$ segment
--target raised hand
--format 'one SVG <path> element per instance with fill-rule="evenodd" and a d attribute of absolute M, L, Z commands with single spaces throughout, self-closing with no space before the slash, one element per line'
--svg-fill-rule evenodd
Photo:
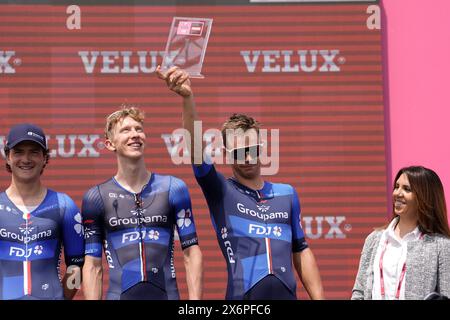
<path fill-rule="evenodd" d="M 167 72 L 163 73 L 160 66 L 158 66 L 155 72 L 158 77 L 159 78 L 166 81 L 166 83 L 170 90 L 171 90 L 184 97 L 188 97 L 192 95 L 192 91 L 191 84 L 188 73 L 184 70 L 176 66 L 174 66 L 167 70 Z"/>

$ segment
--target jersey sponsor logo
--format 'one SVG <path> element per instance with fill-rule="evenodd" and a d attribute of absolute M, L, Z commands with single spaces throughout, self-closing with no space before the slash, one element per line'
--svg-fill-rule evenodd
<path fill-rule="evenodd" d="M 278 219 L 288 219 L 289 216 L 287 212 L 274 212 L 266 213 L 258 212 L 254 210 L 246 208 L 243 204 L 239 203 L 238 202 L 237 207 L 238 211 L 247 215 L 258 218 L 265 221 L 267 220 Z M 270 207 L 264 206 L 268 208 L 267 209 L 268 211 Z"/>
<path fill-rule="evenodd" d="M 119 194 L 111 192 L 108 194 L 109 198 L 113 198 L 117 199 L 118 198 L 123 199 L 127 198 L 128 199 L 132 199 L 134 198 L 130 195 Z"/>
<path fill-rule="evenodd" d="M 170 268 L 171 276 L 174 280 L 176 277 L 176 272 L 174 264 L 174 242 L 172 241 L 171 249 L 170 254 Z"/>
<path fill-rule="evenodd" d="M 256 207 L 257 205 L 258 210 L 264 213 L 268 211 L 270 208 L 270 206 L 262 205 L 264 204 L 260 205 L 257 204 Z"/>
<path fill-rule="evenodd" d="M 8 206 L 7 206 L 0 204 L 0 211 L 4 211 L 11 212 L 15 214 L 18 214 L 18 211 L 15 209 Z"/>
<path fill-rule="evenodd" d="M 163 223 L 167 222 L 167 216 L 157 215 L 153 216 L 137 217 L 136 218 L 132 217 L 128 218 L 119 218 L 113 217 L 109 219 L 109 222 L 110 226 L 114 227 L 124 225 L 136 225 L 146 223 Z"/>
<path fill-rule="evenodd" d="M 43 252 L 43 246 L 41 245 L 37 245 L 33 248 L 23 249 L 23 248 L 12 246 L 10 247 L 9 256 L 19 257 L 28 258 L 33 254 L 37 256 L 41 255 Z"/>
<path fill-rule="evenodd" d="M 114 266 L 113 259 L 111 253 L 111 251 L 109 249 L 109 244 L 107 240 L 105 238 L 104 243 L 104 250 L 107 262 L 110 269 L 114 269 L 115 268 Z"/>
<path fill-rule="evenodd" d="M 223 227 L 221 230 L 221 235 L 222 239 L 226 239 L 228 236 L 228 231 L 226 227 Z"/>
<path fill-rule="evenodd" d="M 37 208 L 32 214 L 36 216 L 43 212 L 49 211 L 55 209 L 55 208 L 59 208 L 59 205 L 57 204 L 54 204 L 39 208 Z M 31 214 L 29 213 L 24 213 L 23 218 L 24 219 L 26 220 L 31 218 Z"/>
<path fill-rule="evenodd" d="M 86 227 L 84 229 L 84 235 L 85 239 L 88 239 L 89 238 L 96 233 L 95 230 L 91 230 L 90 228 Z"/>
<path fill-rule="evenodd" d="M 82 218 L 80 213 L 78 212 L 74 217 L 75 222 L 74 229 L 78 235 L 83 236 L 84 234 L 84 229 L 82 223 Z"/>
<path fill-rule="evenodd" d="M 196 237 L 193 238 L 188 240 L 186 240 L 181 243 L 182 247 L 185 247 L 193 244 L 197 244 L 198 242 L 198 238 Z"/>
<path fill-rule="evenodd" d="M 153 240 L 157 241 L 160 237 L 160 235 L 159 231 L 151 229 L 151 230 L 147 232 L 147 230 L 142 230 L 141 232 L 137 231 L 127 232 L 122 235 L 122 243 L 131 242 L 142 239 L 144 239 L 144 241 L 147 237 L 149 240 Z"/>
<path fill-rule="evenodd" d="M 25 224 L 21 224 L 23 225 L 19 226 L 19 231 L 25 235 L 26 236 L 28 236 L 35 228 L 36 227 L 29 225 Z M 32 222 L 28 223 L 31 224 L 31 223 Z"/>
<path fill-rule="evenodd" d="M 228 231 L 226 227 L 222 227 L 221 230 L 221 236 L 224 241 L 223 242 L 224 245 L 226 249 L 227 256 L 229 263 L 235 263 L 234 254 L 231 244 L 232 243 L 228 240 L 224 240 L 228 238 Z"/>
<path fill-rule="evenodd" d="M 34 248 L 33 253 L 36 255 L 41 255 L 43 251 L 43 246 L 41 245 L 36 245 Z"/>
<path fill-rule="evenodd" d="M 85 239 L 87 239 L 91 237 L 92 235 L 96 234 L 95 230 L 93 230 L 87 226 L 91 224 L 95 221 L 91 219 L 87 219 L 89 220 L 84 220 L 83 225 L 84 223 L 84 228 L 83 226 L 84 231 L 84 235 Z"/>
<path fill-rule="evenodd" d="M 4 228 L 3 228 L 1 229 L 0 230 L 0 237 L 8 239 L 17 240 L 22 242 L 26 244 L 32 241 L 40 239 L 49 237 L 53 234 L 51 229 L 37 233 L 30 235 L 24 235 L 8 231 Z"/>
<path fill-rule="evenodd" d="M 185 210 L 185 209 L 180 210 L 177 214 L 177 223 L 178 227 L 182 229 L 186 227 L 186 228 L 190 226 L 192 223 L 191 217 L 192 215 L 191 211 L 188 207 L 188 209 Z"/>
<path fill-rule="evenodd" d="M 158 240 L 159 238 L 159 232 L 155 230 L 150 230 L 148 236 L 149 239 L 154 240 Z"/>
<path fill-rule="evenodd" d="M 234 254 L 231 244 L 232 243 L 228 240 L 223 242 L 226 249 L 228 259 L 229 263 L 233 264 L 235 263 Z"/>
<path fill-rule="evenodd" d="M 42 142 L 44 141 L 44 137 L 38 134 L 31 131 L 29 131 L 28 130 L 27 135 L 31 136 L 36 137 L 42 141 Z"/>
<path fill-rule="evenodd" d="M 282 233 L 282 228 L 278 226 L 270 227 L 272 226 L 265 226 L 254 224 L 249 224 L 248 234 L 252 234 L 268 236 L 272 234 L 276 236 L 276 237 L 280 237 Z"/>
<path fill-rule="evenodd" d="M 70 262 L 71 261 L 73 263 L 80 263 L 84 261 L 84 257 L 74 257 L 76 258 L 71 258 Z"/>

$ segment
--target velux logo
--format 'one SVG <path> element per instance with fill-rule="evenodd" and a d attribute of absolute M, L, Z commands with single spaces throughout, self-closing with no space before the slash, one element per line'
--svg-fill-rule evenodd
<path fill-rule="evenodd" d="M 341 70 L 339 64 L 345 63 L 345 58 L 342 56 L 338 56 L 341 50 L 335 49 L 331 50 L 263 50 L 241 51 L 240 53 L 244 60 L 248 72 L 251 73 L 258 71 L 265 73 L 278 73 L 303 72 L 307 73 L 316 72 L 340 72 Z"/>
<path fill-rule="evenodd" d="M 100 136 L 97 134 L 72 134 L 68 135 L 62 134 L 64 135 L 47 136 L 47 145 L 56 147 L 50 149 L 50 157 L 73 158 L 75 157 L 80 158 L 96 158 L 100 156 L 98 150 L 104 148 L 103 144 L 100 140 Z M 6 136 L 0 136 L 0 154 L 5 158 L 4 149 L 6 141 Z"/>
<path fill-rule="evenodd" d="M 95 51 L 79 51 L 78 54 L 80 57 L 86 73 L 91 74 L 95 72 L 99 72 L 103 74 L 125 74 L 148 73 L 153 73 L 156 69 L 157 65 L 161 63 L 156 60 L 161 59 L 164 54 L 164 51 Z M 166 58 L 169 63 L 173 60 L 177 52 L 170 52 Z"/>
<path fill-rule="evenodd" d="M 317 239 L 321 238 L 330 239 L 342 239 L 346 238 L 346 232 L 351 231 L 352 227 L 349 223 L 342 226 L 343 222 L 346 220 L 346 216 L 317 216 L 313 217 L 309 216 L 303 216 L 302 220 L 304 224 L 304 231 L 307 238 L 312 239 Z"/>

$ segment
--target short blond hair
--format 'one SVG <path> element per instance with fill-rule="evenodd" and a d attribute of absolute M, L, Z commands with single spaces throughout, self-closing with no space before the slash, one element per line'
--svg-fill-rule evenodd
<path fill-rule="evenodd" d="M 138 122 L 143 124 L 145 116 L 143 111 L 134 105 L 123 104 L 120 109 L 112 113 L 106 117 L 106 123 L 104 133 L 106 139 L 111 139 L 113 130 L 117 123 L 127 117 L 129 117 Z"/>

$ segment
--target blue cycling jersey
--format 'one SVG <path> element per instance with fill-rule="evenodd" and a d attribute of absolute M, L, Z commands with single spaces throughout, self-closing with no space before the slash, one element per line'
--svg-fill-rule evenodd
<path fill-rule="evenodd" d="M 183 250 L 198 243 L 197 235 L 191 208 L 191 202 L 187 187 L 183 181 L 174 177 L 152 174 L 150 180 L 138 194 L 127 191 L 113 178 L 89 190 L 84 196 L 82 210 L 84 220 L 86 243 L 86 254 L 95 257 L 101 257 L 103 247 L 109 267 L 109 287 L 106 299 L 120 299 L 121 294 L 132 287 L 142 282 L 150 282 L 166 292 L 168 299 L 179 299 L 173 260 L 174 240 L 174 227 L 176 226 Z"/>
<path fill-rule="evenodd" d="M 64 299 L 63 290 L 59 275 L 59 265 L 61 250 L 63 244 L 66 266 L 75 265 L 82 266 L 84 259 L 84 242 L 81 212 L 69 196 L 47 189 L 47 193 L 41 204 L 31 212 L 23 212 L 17 208 L 4 192 L 0 194 L 0 299 Z"/>
<path fill-rule="evenodd" d="M 213 165 L 204 163 L 200 166 L 193 166 L 196 178 L 206 198 L 211 217 L 222 252 L 227 262 L 228 280 L 226 299 L 243 299 L 246 292 L 266 276 L 274 274 L 295 296 L 296 288 L 296 282 L 292 267 L 292 252 L 299 252 L 308 247 L 300 223 L 300 206 L 295 189 L 289 185 L 266 182 L 261 190 L 256 191 L 243 186 L 233 179 L 226 179 L 216 171 Z"/>

